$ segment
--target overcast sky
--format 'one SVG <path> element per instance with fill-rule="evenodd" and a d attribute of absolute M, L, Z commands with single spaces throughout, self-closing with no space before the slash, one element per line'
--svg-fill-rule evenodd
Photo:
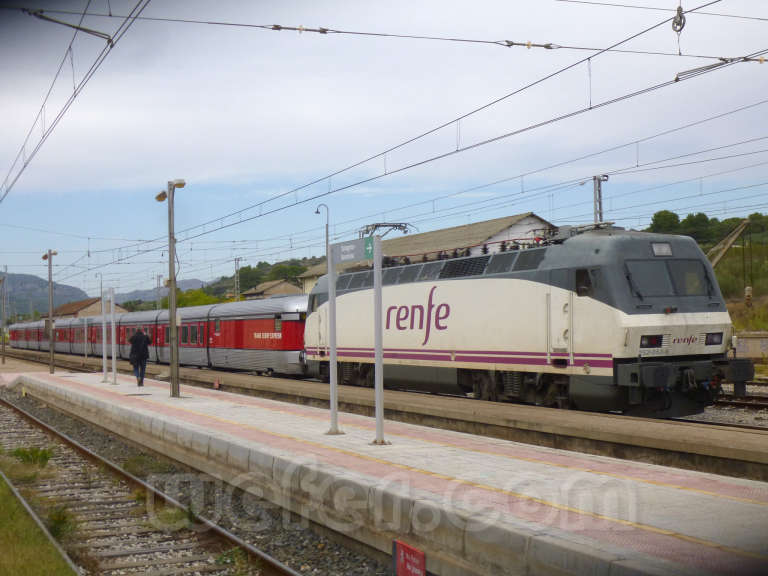
<path fill-rule="evenodd" d="M 156 274 L 168 275 L 164 242 L 135 244 L 167 235 L 167 206 L 152 199 L 172 178 L 185 178 L 187 187 L 177 192 L 176 213 L 182 278 L 212 279 L 234 271 L 233 257 L 244 257 L 243 264 L 322 254 L 324 217 L 313 214 L 319 201 L 330 205 L 333 236 L 350 239 L 359 227 L 375 221 L 409 222 L 422 232 L 531 210 L 556 223 L 584 223 L 592 221 L 592 174 L 610 173 L 604 188 L 605 219 L 630 227 L 645 227 L 656 210 L 701 211 L 720 218 L 768 210 L 768 115 L 768 63 L 743 62 L 462 152 L 465 147 L 577 111 L 674 79 L 676 74 L 717 62 L 688 55 L 737 57 L 768 49 L 768 3 L 756 0 L 723 0 L 701 11 L 759 18 L 749 19 L 689 13 L 679 38 L 668 22 L 620 47 L 625 50 L 667 53 L 671 55 L 606 53 L 410 144 L 329 179 L 325 177 L 463 115 L 593 54 L 589 51 L 270 30 L 148 20 L 136 21 L 100 66 L 0 205 L 0 260 L 11 272 L 47 275 L 40 256 L 49 248 L 58 250 L 54 279 L 98 293 L 97 272 L 120 291 L 153 287 Z M 141 16 L 505 41 L 603 49 L 671 17 L 674 13 L 541 0 L 513 1 L 208 2 L 152 0 Z M 37 146 L 44 126 L 35 118 L 75 31 L 7 8 L 15 6 L 83 12 L 87 2 L 32 2 L 0 3 L 0 179 L 19 174 L 18 152 L 33 127 L 21 161 Z M 79 32 L 44 110 L 46 129 L 104 47 L 105 40 Z M 91 1 L 89 12 L 126 16 L 136 0 Z M 124 19 L 86 16 L 82 25 L 112 35 Z M 458 153 L 336 192 L 340 188 L 458 149 Z M 748 109 L 688 128 L 680 127 L 752 104 Z M 76 23 L 80 16 L 45 12 L 51 17 Z M 316 180 L 315 184 L 275 200 L 270 198 Z M 677 1 L 655 0 L 653 7 L 676 8 Z M 303 201 L 300 205 L 266 215 L 272 210 Z M 265 202 L 234 217 L 226 215 Z"/>

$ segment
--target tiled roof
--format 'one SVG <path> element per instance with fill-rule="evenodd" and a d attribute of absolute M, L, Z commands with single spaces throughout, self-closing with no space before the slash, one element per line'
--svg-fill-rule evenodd
<path fill-rule="evenodd" d="M 464 225 L 416 234 L 410 234 L 400 237 L 382 240 L 382 250 L 384 255 L 390 257 L 404 256 L 419 257 L 425 254 L 435 254 L 442 251 L 449 255 L 456 249 L 463 249 L 481 245 L 497 234 L 509 228 L 527 217 L 533 217 L 541 220 L 544 226 L 551 225 L 531 212 Z M 311 267 L 298 278 L 308 278 L 320 276 L 326 273 L 326 264 L 324 262 Z M 361 265 L 358 261 L 345 265 L 340 265 L 339 269 L 344 270 Z"/>
<path fill-rule="evenodd" d="M 100 301 L 100 297 L 96 297 L 74 302 L 71 302 L 61 305 L 53 310 L 54 319 L 61 316 L 67 316 L 76 314 L 82 310 Z M 47 317 L 46 313 L 43 317 Z"/>
<path fill-rule="evenodd" d="M 293 293 L 293 288 L 297 293 L 301 290 L 283 278 L 278 280 L 269 281 L 261 283 L 254 287 L 242 293 L 243 296 L 252 295 L 258 295 L 266 292 L 283 284 L 286 284 L 290 289 L 285 293 Z"/>

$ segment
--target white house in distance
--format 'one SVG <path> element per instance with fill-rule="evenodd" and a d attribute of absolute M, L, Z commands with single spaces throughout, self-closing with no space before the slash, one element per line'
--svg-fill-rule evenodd
<path fill-rule="evenodd" d="M 459 255 L 479 255 L 485 252 L 490 254 L 512 248 L 515 244 L 526 245 L 533 243 L 537 237 L 542 237 L 555 228 L 552 224 L 531 212 L 416 234 L 408 234 L 397 238 L 383 239 L 382 248 L 385 257 L 417 262 Z M 304 293 L 309 293 L 319 278 L 326 273 L 326 264 L 322 263 L 310 268 L 298 277 Z M 360 267 L 360 262 L 337 266 L 339 271 Z"/>

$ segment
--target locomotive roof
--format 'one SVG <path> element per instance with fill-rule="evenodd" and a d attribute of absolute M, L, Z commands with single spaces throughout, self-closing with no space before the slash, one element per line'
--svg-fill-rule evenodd
<path fill-rule="evenodd" d="M 477 256 L 432 261 L 383 268 L 383 284 L 388 285 L 456 278 L 484 276 L 532 276 L 545 270 L 613 265 L 619 260 L 653 258 L 652 244 L 662 242 L 671 244 L 675 257 L 702 259 L 703 255 L 696 242 L 691 237 L 633 231 L 616 228 L 609 228 L 581 232 L 556 243 L 546 243 L 536 247 Z M 339 274 L 337 281 L 337 291 L 350 291 L 372 287 L 372 270 Z M 322 276 L 312 292 L 327 293 L 327 276 Z"/>

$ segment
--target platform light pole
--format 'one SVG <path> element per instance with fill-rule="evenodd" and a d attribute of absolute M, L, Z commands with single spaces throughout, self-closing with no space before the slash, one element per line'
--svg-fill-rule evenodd
<path fill-rule="evenodd" d="M 171 397 L 180 398 L 179 383 L 178 342 L 178 329 L 176 321 L 176 286 L 175 253 L 174 212 L 174 195 L 175 189 L 184 187 L 186 182 L 182 179 L 176 179 L 167 182 L 167 191 L 162 191 L 154 198 L 159 202 L 168 201 L 168 229 L 169 239 L 168 243 L 169 259 L 169 278 L 168 282 L 170 353 L 169 367 L 171 390 Z"/>
<path fill-rule="evenodd" d="M 53 293 L 52 270 L 52 262 L 53 256 L 57 255 L 56 251 L 50 249 L 42 257 L 43 260 L 48 262 L 48 272 L 49 288 L 48 297 L 49 303 L 48 322 L 49 334 L 48 332 L 49 350 L 49 370 L 50 374 L 54 374 L 54 357 L 55 337 L 53 313 Z"/>
<path fill-rule="evenodd" d="M 319 215 L 321 207 L 325 208 L 326 214 L 325 237 L 329 306 L 329 341 L 330 355 L 329 359 L 330 409 L 331 424 L 328 433 L 332 435 L 343 434 L 338 425 L 338 389 L 336 327 L 336 272 L 329 240 L 329 230 L 330 210 L 326 204 L 322 203 L 317 206 L 315 213 Z"/>

